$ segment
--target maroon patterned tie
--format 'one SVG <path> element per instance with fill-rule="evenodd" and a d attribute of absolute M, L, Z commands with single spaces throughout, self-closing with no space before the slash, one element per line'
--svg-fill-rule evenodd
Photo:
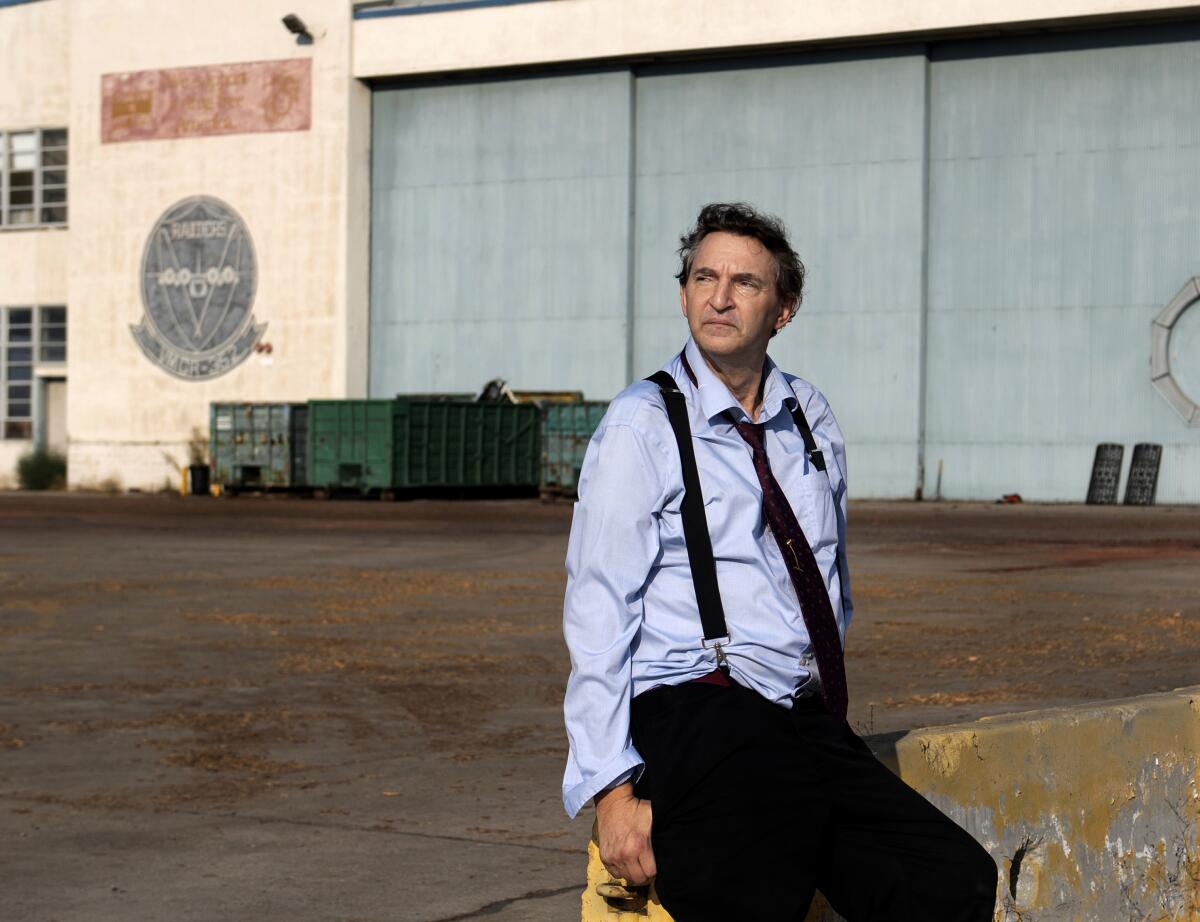
<path fill-rule="evenodd" d="M 752 449 L 754 466 L 762 488 L 764 517 L 779 547 L 800 603 L 801 613 L 814 650 L 826 707 L 833 715 L 844 718 L 847 711 L 847 691 L 842 647 L 835 617 L 824 582 L 811 549 L 786 497 L 771 471 L 764 445 L 764 425 L 734 422 L 735 428 Z"/>

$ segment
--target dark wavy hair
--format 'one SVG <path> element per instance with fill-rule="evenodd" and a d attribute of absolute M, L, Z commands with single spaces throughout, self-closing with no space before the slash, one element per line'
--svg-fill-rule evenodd
<path fill-rule="evenodd" d="M 761 213 L 746 203 L 710 203 L 701 209 L 695 225 L 689 232 L 680 238 L 680 269 L 676 277 L 682 287 L 690 275 L 696 250 L 706 236 L 715 232 L 724 232 L 756 239 L 772 254 L 776 267 L 776 286 L 779 297 L 785 302 L 794 299 L 797 308 L 802 300 L 805 272 L 803 263 L 788 241 L 786 229 L 779 218 Z"/>

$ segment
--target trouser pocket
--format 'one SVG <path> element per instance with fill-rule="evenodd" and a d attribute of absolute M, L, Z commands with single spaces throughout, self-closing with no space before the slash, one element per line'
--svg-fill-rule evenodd
<path fill-rule="evenodd" d="M 645 762 L 645 769 L 634 789 L 635 796 L 651 800 L 656 824 L 667 821 L 672 803 L 689 790 L 691 777 L 706 759 L 705 750 L 711 741 L 712 734 L 721 732 L 720 725 L 713 720 L 713 714 L 723 699 L 737 692 L 732 689 L 705 683 L 684 683 L 659 686 L 634 698 L 631 707 L 631 733 L 632 741 Z"/>

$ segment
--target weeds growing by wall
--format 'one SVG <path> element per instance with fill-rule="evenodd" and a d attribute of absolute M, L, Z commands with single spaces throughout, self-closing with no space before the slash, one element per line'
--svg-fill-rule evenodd
<path fill-rule="evenodd" d="M 42 448 L 38 448 L 18 458 L 17 479 L 21 488 L 27 490 L 65 489 L 67 465 L 65 455 Z"/>

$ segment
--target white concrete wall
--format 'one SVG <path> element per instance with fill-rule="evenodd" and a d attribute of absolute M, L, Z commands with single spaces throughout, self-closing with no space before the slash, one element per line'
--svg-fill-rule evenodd
<path fill-rule="evenodd" d="M 0 132 L 68 125 L 70 106 L 68 79 L 69 0 L 46 0 L 36 3 L 0 8 Z M 13 306 L 66 303 L 67 292 L 69 233 L 65 228 L 0 230 L 0 306 Z M 32 448 L 31 440 L 0 440 L 0 490 L 16 486 L 16 459 Z"/>
<path fill-rule="evenodd" d="M 345 298 L 343 397 L 364 399 L 368 394 L 371 174 L 370 170 L 372 137 L 371 90 L 365 82 L 353 78 L 348 83 L 347 142 L 345 164 L 347 175 L 342 221 L 346 234 L 340 249 L 339 284 Z"/>
<path fill-rule="evenodd" d="M 71 271 L 69 281 L 69 477 L 72 486 L 91 486 L 113 478 L 127 488 L 155 489 L 178 476 L 167 457 L 186 464 L 186 443 L 194 428 L 206 433 L 209 401 L 289 401 L 365 392 L 366 236 L 364 122 L 367 91 L 349 76 L 351 14 L 348 0 L 208 0 L 201 4 L 158 3 L 151 0 L 70 0 L 69 80 L 71 101 Z M 213 195 L 231 205 L 246 221 L 258 258 L 258 282 L 253 312 L 256 322 L 269 324 L 262 341 L 272 345 L 271 355 L 254 355 L 231 371 L 210 381 L 194 382 L 174 378 L 144 357 L 129 330 L 144 316 L 138 281 L 144 243 L 161 214 L 180 199 L 197 194 Z M 109 73 L 304 57 L 312 59 L 312 117 L 310 130 L 101 144 L 101 76 Z M 299 14 L 317 38 L 312 46 L 298 46 L 279 21 L 286 13 Z"/>
<path fill-rule="evenodd" d="M 897 37 L 956 31 L 997 31 L 1021 25 L 1095 21 L 1111 18 L 1179 13 L 1200 9 L 1200 4 L 1178 0 L 807 0 L 803 3 L 768 0 L 544 0 L 540 2 L 355 20 L 354 76 L 364 78 L 688 52 Z"/>
<path fill-rule="evenodd" d="M 0 8 L 0 131 L 33 127 L 60 127 L 66 124 L 69 111 L 68 60 L 70 17 L 70 0 L 43 0 L 39 2 Z"/>
<path fill-rule="evenodd" d="M 27 440 L 0 440 L 0 489 L 13 489 L 17 487 L 17 480 L 16 469 L 19 458 L 32 448 L 32 442 Z"/>

